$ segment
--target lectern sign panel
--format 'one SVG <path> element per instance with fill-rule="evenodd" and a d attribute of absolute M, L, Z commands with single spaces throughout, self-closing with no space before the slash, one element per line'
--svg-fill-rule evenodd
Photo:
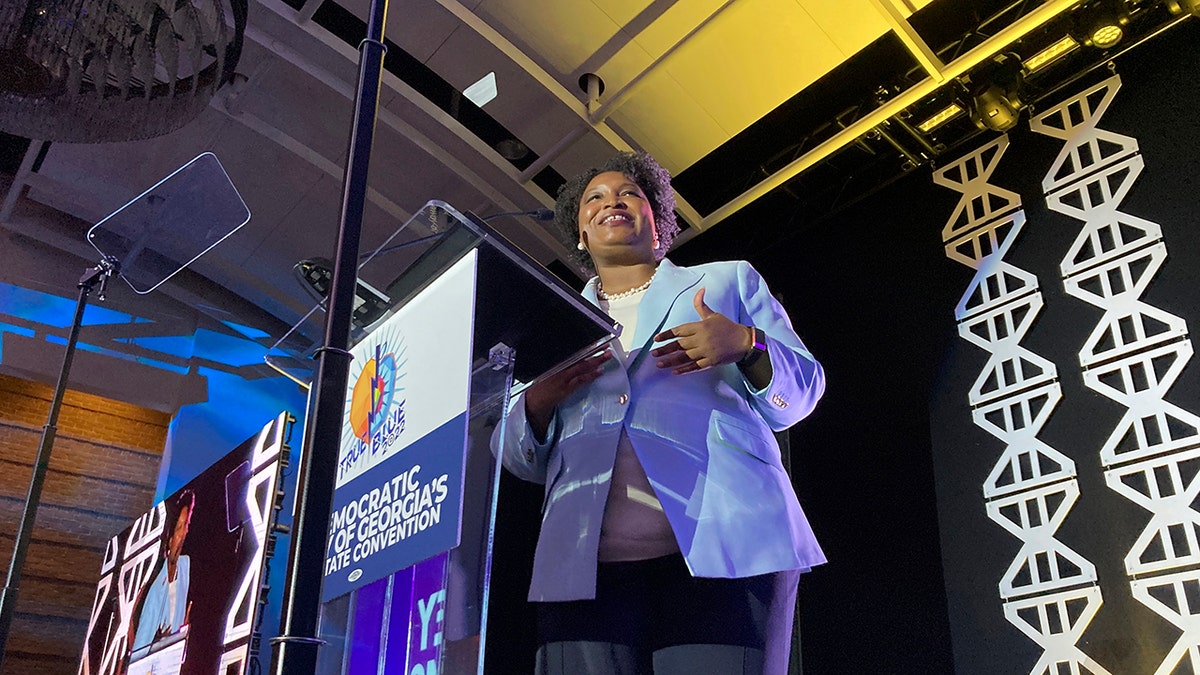
<path fill-rule="evenodd" d="M 460 536 L 463 475 L 470 373 L 476 254 L 473 250 L 353 348 L 325 564 L 322 600 L 332 599 L 458 545 Z"/>

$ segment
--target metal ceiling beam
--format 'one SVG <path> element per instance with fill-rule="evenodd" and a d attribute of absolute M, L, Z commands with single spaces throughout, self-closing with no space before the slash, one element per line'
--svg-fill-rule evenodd
<path fill-rule="evenodd" d="M 224 111 L 233 119 L 261 136 L 302 159 L 332 178 L 341 179 L 344 168 L 336 162 L 325 157 L 298 139 L 286 133 L 252 113 Z M 368 188 L 368 200 L 399 222 L 406 222 L 412 217 L 411 213 L 373 188 Z"/>
<path fill-rule="evenodd" d="M 522 51 L 477 15 L 456 0 L 437 0 L 438 4 L 451 13 L 463 23 L 500 51 L 515 64 L 522 69 L 580 119 L 591 127 L 608 142 L 619 150 L 632 150 L 631 144 L 608 125 L 591 122 L 585 103 L 577 96 L 566 88 Z"/>
<path fill-rule="evenodd" d="M 303 24 L 309 22 L 323 3 L 324 0 L 305 0 L 301 8 L 298 12 L 298 22 Z"/>
<path fill-rule="evenodd" d="M 619 150 L 631 150 L 632 146 L 606 124 L 591 124 L 585 105 L 522 52 L 469 10 L 453 0 L 437 0 L 441 5 L 499 49 L 572 110 L 579 119 Z M 534 174 L 519 171 L 455 119 L 394 75 L 384 72 L 384 83 L 469 145 L 544 206 L 552 205 L 554 198 L 530 182 Z M 380 109 L 378 120 L 397 131 L 442 162 L 450 170 L 462 178 L 505 210 L 521 212 L 521 208 L 496 191 L 472 170 L 440 150 L 423 134 L 386 109 Z M 344 97 L 352 96 L 352 84 L 330 73 L 275 37 L 247 26 L 247 36 L 322 82 Z M 330 48 L 350 58 L 354 57 L 351 47 L 306 20 L 313 12 L 300 13 L 278 0 L 260 0 L 261 4 Z M 528 231 L 563 261 L 571 261 L 564 244 L 540 225 L 522 224 Z M 687 223 L 698 223 L 701 215 L 681 197 L 677 198 L 679 211 Z M 558 153 L 570 147 L 583 134 L 570 134 L 554 146 Z M 308 0 L 303 9 L 315 11 L 321 0 Z M 542 168 L 552 160 L 552 156 L 542 161 Z"/>
<path fill-rule="evenodd" d="M 432 140 L 393 112 L 381 107 L 378 112 L 378 122 L 392 129 L 442 163 L 445 167 L 506 211 L 523 211 L 524 207 L 514 203 L 466 165 L 448 154 Z M 527 183 L 522 183 L 517 169 L 501 158 L 495 150 L 469 131 L 457 120 L 436 106 L 393 74 L 384 72 L 384 83 L 461 139 L 544 205 L 548 205 L 545 196 L 534 194 Z M 349 101 L 354 95 L 354 85 L 322 67 L 281 40 L 249 24 L 245 36 L 314 78 Z M 332 36 L 324 29 L 309 23 L 300 25 L 297 12 L 278 0 L 260 0 L 261 4 L 285 19 L 290 19 L 296 27 L 349 59 L 357 58 L 353 47 Z M 270 124 L 255 125 L 253 120 L 232 116 L 241 122 L 326 171 L 325 163 L 313 159 L 282 137 L 262 127 Z M 527 229 L 556 256 L 564 260 L 571 260 L 565 245 L 543 228 L 536 225 Z M 393 212 L 399 207 L 375 192 L 371 190 L 371 200 L 386 211 Z"/>
<path fill-rule="evenodd" d="M 629 151 L 634 149 L 632 144 L 603 121 L 592 121 L 586 103 L 566 88 L 527 55 L 477 15 L 456 0 L 436 0 L 440 5 L 490 43 L 533 78 L 549 93 L 555 97 L 592 130 L 598 134 L 618 151 Z M 543 168 L 576 142 L 583 135 L 569 132 L 537 160 Z M 695 227 L 702 221 L 699 212 L 676 192 L 677 211 L 690 226 Z M 526 186 L 535 174 L 527 171 L 522 174 Z"/>
<path fill-rule="evenodd" d="M 783 168 L 723 205 L 700 222 L 698 229 L 704 231 L 723 221 L 749 204 L 853 142 L 872 129 L 937 90 L 942 83 L 931 77 L 906 90 L 877 109 L 870 112 L 831 138 L 821 143 Z M 941 72 L 946 80 L 960 76 L 1077 4 L 1079 0 L 1048 0 L 1031 12 L 949 64 Z"/>
<path fill-rule="evenodd" d="M 17 201 L 29 184 L 25 179 L 32 175 L 32 168 L 36 160 L 36 156 L 40 153 L 46 142 L 39 140 L 31 140 L 18 169 L 0 207 L 0 223 L 8 222 L 11 218 Z"/>
<path fill-rule="evenodd" d="M 499 169 L 516 180 L 519 173 L 511 164 L 501 158 L 493 149 L 467 130 L 461 124 L 391 73 L 385 72 L 384 80 L 389 86 L 486 157 Z M 249 24 L 246 30 L 246 36 L 297 68 L 304 71 L 349 101 L 354 97 L 354 82 L 346 80 L 318 65 L 309 58 L 281 40 Z M 445 165 L 481 192 L 497 199 L 496 203 L 504 208 L 518 208 L 493 189 L 489 183 L 462 164 L 445 155 L 444 150 L 422 133 L 385 108 L 381 108 L 378 120 L 403 135 L 427 153 L 440 158 Z M 355 48 L 330 34 L 323 28 L 310 24 L 300 25 L 297 12 L 279 0 L 259 0 L 261 4 L 292 23 L 307 34 L 350 60 L 358 59 Z"/>
<path fill-rule="evenodd" d="M 726 9 L 732 5 L 735 0 L 726 0 L 723 4 L 716 8 L 711 14 L 682 36 L 658 57 L 632 78 L 620 89 L 606 98 L 604 102 L 590 112 L 589 119 L 594 123 L 599 123 L 603 121 L 625 102 L 646 80 L 649 75 L 662 66 L 684 45 L 708 26 Z"/>
<path fill-rule="evenodd" d="M 896 6 L 892 0 L 871 0 L 879 12 L 887 21 L 892 30 L 929 76 L 938 83 L 944 83 L 946 78 L 943 72 L 945 66 Z"/>

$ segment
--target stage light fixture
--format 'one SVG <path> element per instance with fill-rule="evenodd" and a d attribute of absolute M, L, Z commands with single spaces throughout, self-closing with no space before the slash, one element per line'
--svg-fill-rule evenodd
<path fill-rule="evenodd" d="M 1079 43 L 1072 36 L 1068 35 L 1024 60 L 1023 65 L 1027 73 L 1033 73 L 1045 67 L 1079 47 Z"/>
<path fill-rule="evenodd" d="M 1015 127 L 1019 120 L 1020 103 L 1010 97 L 1004 89 L 996 85 L 992 85 L 975 96 L 975 109 L 972 118 L 979 128 L 1003 132 Z"/>
<path fill-rule="evenodd" d="M 1091 34 L 1091 41 L 1094 46 L 1101 48 L 1107 48 L 1115 45 L 1124 37 L 1124 32 L 1121 26 L 1115 23 L 1097 26 Z"/>
<path fill-rule="evenodd" d="M 951 103 L 916 126 L 922 133 L 929 133 L 935 128 L 943 124 L 964 112 L 962 106 L 957 103 Z"/>
<path fill-rule="evenodd" d="M 517 161 L 523 158 L 529 154 L 530 150 L 523 142 L 514 138 L 507 138 L 499 141 L 494 145 L 494 149 L 505 159 L 511 161 Z"/>
<path fill-rule="evenodd" d="M 1075 16 L 1075 38 L 1083 45 L 1100 49 L 1108 49 L 1119 43 L 1124 37 L 1124 27 L 1129 23 L 1130 14 L 1123 0 L 1100 0 L 1082 7 Z"/>
<path fill-rule="evenodd" d="M 1024 82 L 1024 70 L 1018 55 L 1010 53 L 996 54 L 992 60 L 968 76 L 970 81 L 971 107 L 970 112 L 972 120 L 978 128 L 1001 132 L 1008 131 L 1018 124 L 1020 111 L 1025 105 L 1021 98 L 1021 92 Z"/>
<path fill-rule="evenodd" d="M 1169 10 L 1172 14 L 1179 15 L 1190 13 L 1200 17 L 1200 0 L 1168 0 L 1167 5 Z"/>

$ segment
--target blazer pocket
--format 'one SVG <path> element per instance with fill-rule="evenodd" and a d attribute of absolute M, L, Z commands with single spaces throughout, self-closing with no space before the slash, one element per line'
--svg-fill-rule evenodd
<path fill-rule="evenodd" d="M 722 444 L 736 450 L 743 452 L 768 465 L 774 466 L 780 463 L 779 449 L 774 437 L 764 425 L 756 425 L 719 411 L 713 411 L 711 419 L 711 432 L 715 432 L 716 439 Z"/>

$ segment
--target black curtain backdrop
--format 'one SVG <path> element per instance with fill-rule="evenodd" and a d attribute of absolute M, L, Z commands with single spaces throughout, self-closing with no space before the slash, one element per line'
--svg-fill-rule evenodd
<path fill-rule="evenodd" d="M 1104 604 L 1077 646 L 1112 673 L 1153 673 L 1181 632 L 1133 598 L 1122 560 L 1150 519 L 1150 513 L 1106 487 L 1099 451 L 1127 408 L 1085 387 L 1077 357 L 1103 311 L 1065 294 L 1059 265 L 1084 224 L 1047 208 L 1040 184 L 1064 142 L 1032 132 L 1023 123 L 990 183 L 1021 193 L 1027 217 L 1025 227 L 1005 260 L 1037 276 L 1046 306 L 1020 345 L 1056 363 L 1063 396 L 1038 438 L 1074 460 L 1081 495 L 1055 537 L 1096 565 Z M 934 387 L 931 418 L 943 552 L 957 672 L 985 674 L 1027 672 L 1042 650 L 1004 619 L 997 586 L 1021 543 L 986 517 L 981 486 L 1003 448 L 1003 443 L 972 424 L 966 394 L 986 361 L 986 352 L 957 339 L 947 352 Z M 1099 127 L 1137 139 L 1146 166 L 1119 211 L 1160 224 L 1169 257 L 1141 300 L 1187 321 L 1192 331 L 1200 324 L 1200 233 L 1196 229 L 1198 153 L 1200 145 L 1197 21 L 1191 21 L 1116 60 L 1114 71 L 1123 83 Z M 1200 364 L 1190 363 L 1164 398 L 1189 412 L 1200 413 Z M 1068 98 L 1112 74 L 1104 68 L 1047 101 L 1048 106 Z M 971 270 L 961 266 L 955 273 L 957 288 L 965 290 Z"/>
<path fill-rule="evenodd" d="M 713 259 L 744 258 L 754 264 L 786 306 L 799 335 L 825 368 L 828 390 L 814 413 L 791 430 L 792 475 L 799 497 L 830 562 L 801 577 L 801 660 L 805 675 L 856 673 L 950 673 L 952 665 L 935 504 L 928 403 L 939 357 L 954 337 L 953 309 L 961 291 L 954 264 L 943 258 L 939 232 L 956 200 L 956 195 L 933 193 L 927 170 L 905 177 L 833 217 L 808 213 L 770 213 L 756 205 L 753 232 L 726 222 L 686 245 L 671 259 L 686 265 Z"/>

